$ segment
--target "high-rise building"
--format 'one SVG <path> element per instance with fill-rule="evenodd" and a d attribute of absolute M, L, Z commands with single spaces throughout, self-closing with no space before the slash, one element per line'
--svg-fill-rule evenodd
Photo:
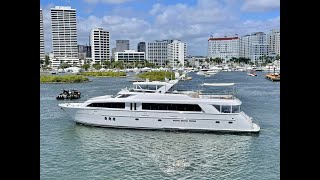
<path fill-rule="evenodd" d="M 186 43 L 184 43 L 179 40 L 173 40 L 172 42 L 168 44 L 167 51 L 167 59 L 169 63 L 168 65 L 172 67 L 184 67 L 184 63 L 186 56 Z"/>
<path fill-rule="evenodd" d="M 73 9 L 69 6 L 56 6 L 55 8 L 51 8 L 51 16 L 52 38 L 52 47 L 55 61 L 64 62 L 74 66 L 79 66 L 81 65 L 79 61 L 78 54 L 77 34 L 76 15 L 76 9 Z M 58 62 L 53 64 L 59 64 Z"/>
<path fill-rule="evenodd" d="M 148 42 L 146 48 L 146 60 L 150 63 L 152 63 L 158 66 L 165 66 L 166 64 L 166 62 L 168 66 L 168 62 L 167 63 L 168 58 L 167 56 L 168 46 L 169 43 L 173 42 L 173 40 L 156 40 L 152 42 Z"/>
<path fill-rule="evenodd" d="M 182 67 L 184 64 L 184 60 L 187 55 L 187 44 L 179 40 L 154 40 L 156 41 L 146 43 L 146 60 L 148 60 L 148 62 L 152 63 L 158 66 L 162 66 L 169 65 L 173 67 L 177 66 L 179 63 Z"/>
<path fill-rule="evenodd" d="M 261 32 L 255 32 L 257 33 L 253 33 L 250 35 L 246 35 L 241 37 L 240 42 L 240 57 L 249 58 L 251 59 L 251 62 L 256 63 L 262 63 L 262 61 L 261 57 L 263 56 L 267 56 L 268 54 L 269 45 L 267 43 L 267 37 L 265 33 Z"/>
<path fill-rule="evenodd" d="M 137 51 L 140 52 L 146 52 L 146 43 L 144 42 L 139 42 L 137 46 Z"/>
<path fill-rule="evenodd" d="M 91 30 L 91 45 L 92 51 L 91 49 L 92 57 L 94 63 L 100 63 L 100 64 L 104 61 L 110 61 L 110 41 L 109 32 L 104 30 L 102 29 L 104 28 L 96 28 Z"/>
<path fill-rule="evenodd" d="M 44 60 L 45 59 L 44 44 L 44 37 L 43 22 L 43 13 L 41 8 L 40 11 L 40 59 Z"/>
<path fill-rule="evenodd" d="M 129 45 L 129 40 L 116 40 L 116 51 L 114 52 L 124 52 L 124 50 L 129 50 L 130 46 Z"/>
<path fill-rule="evenodd" d="M 212 37 L 208 39 L 208 57 L 216 58 L 220 58 L 224 60 L 224 62 L 228 61 L 229 60 L 233 57 L 238 58 L 239 56 L 240 43 L 239 45 L 240 39 L 237 37 L 232 37 L 214 38 Z"/>
<path fill-rule="evenodd" d="M 81 53 L 85 53 L 86 58 L 87 57 L 91 57 L 91 46 L 85 45 L 78 45 L 78 52 Z"/>
<path fill-rule="evenodd" d="M 112 57 L 113 61 L 115 57 L 116 48 L 112 48 L 111 52 L 112 50 L 111 54 L 112 52 Z"/>
<path fill-rule="evenodd" d="M 280 30 L 273 29 L 268 35 L 267 42 L 269 46 L 269 55 L 272 54 L 279 55 L 280 57 Z"/>

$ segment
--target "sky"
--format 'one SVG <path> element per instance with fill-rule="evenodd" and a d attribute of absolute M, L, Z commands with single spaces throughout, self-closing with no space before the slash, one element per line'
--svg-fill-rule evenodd
<path fill-rule="evenodd" d="M 40 0 L 40 7 L 43 11 L 45 44 L 45 52 L 52 52 L 50 9 L 56 6 L 71 6 L 71 8 L 76 9 L 77 19 L 78 45 L 89 45 L 89 37 L 91 29 L 99 27 L 110 32 L 110 50 L 115 46 L 115 40 L 130 40 L 130 49 L 137 49 L 137 44 L 142 41 L 149 42 L 156 40 L 171 39 L 178 39 L 187 43 L 188 55 L 194 56 L 198 55 L 207 56 L 208 39 L 211 35 L 215 37 L 233 36 L 237 34 L 240 36 L 257 32 L 262 32 L 269 33 L 271 29 L 280 29 L 280 0 Z"/>

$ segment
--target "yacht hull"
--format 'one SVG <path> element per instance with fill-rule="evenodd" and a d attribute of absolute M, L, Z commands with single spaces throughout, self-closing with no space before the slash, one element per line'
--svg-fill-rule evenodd
<path fill-rule="evenodd" d="M 137 129 L 164 130 L 200 131 L 242 132 L 259 132 L 260 128 L 258 125 L 252 122 L 251 118 L 246 115 L 242 112 L 229 114 L 224 113 L 214 114 L 186 112 L 174 112 L 142 111 L 118 110 L 112 110 L 104 108 L 89 108 L 85 107 L 81 108 L 77 107 L 72 107 L 65 104 L 59 104 L 59 106 L 69 114 L 75 122 L 82 124 L 93 126 L 108 127 L 116 128 Z"/>

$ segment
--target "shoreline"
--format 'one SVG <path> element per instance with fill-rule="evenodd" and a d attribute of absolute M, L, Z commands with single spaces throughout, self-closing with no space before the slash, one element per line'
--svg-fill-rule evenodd
<path fill-rule="evenodd" d="M 71 83 L 69 84 L 73 83 L 71 84 L 76 83 L 84 83 L 93 82 L 91 81 L 84 81 L 82 82 L 41 82 L 39 83 L 46 84 L 62 84 Z"/>

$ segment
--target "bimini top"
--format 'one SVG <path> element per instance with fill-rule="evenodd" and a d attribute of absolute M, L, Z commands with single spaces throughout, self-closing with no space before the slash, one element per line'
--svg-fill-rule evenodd
<path fill-rule="evenodd" d="M 231 86 L 235 85 L 235 83 L 204 83 L 200 86 Z"/>

